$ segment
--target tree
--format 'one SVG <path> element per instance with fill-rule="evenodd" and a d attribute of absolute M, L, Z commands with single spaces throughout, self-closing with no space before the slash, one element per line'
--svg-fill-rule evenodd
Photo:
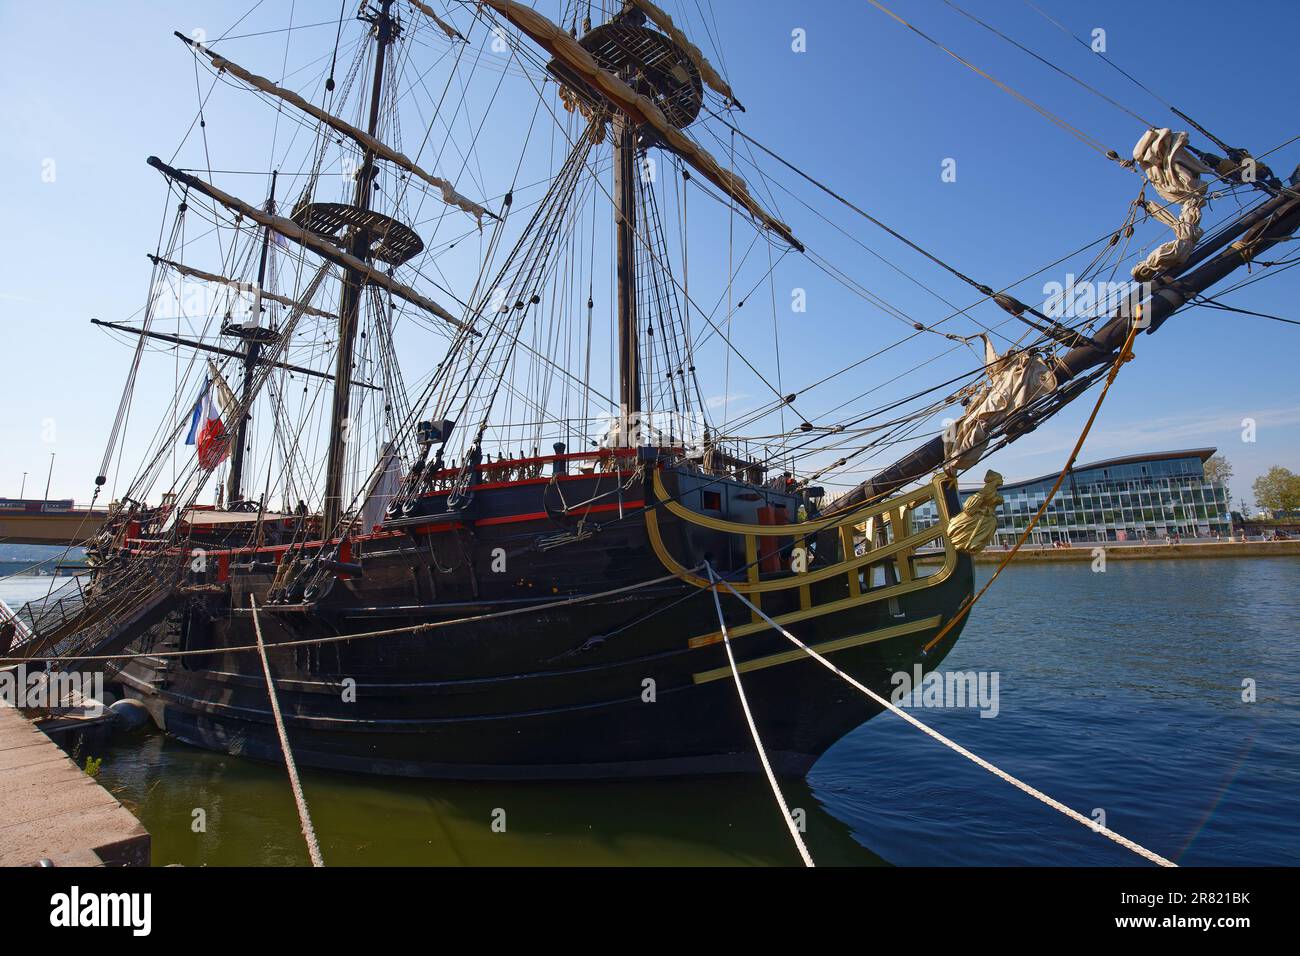
<path fill-rule="evenodd" d="M 1256 479 L 1253 486 L 1254 497 L 1258 506 L 1262 509 L 1270 511 L 1290 511 L 1300 508 L 1300 476 L 1281 466 L 1273 466 L 1263 475 Z"/>
<path fill-rule="evenodd" d="M 1205 480 L 1209 482 L 1221 482 L 1226 486 L 1233 475 L 1232 466 L 1225 456 L 1216 454 L 1205 461 L 1203 468 Z"/>

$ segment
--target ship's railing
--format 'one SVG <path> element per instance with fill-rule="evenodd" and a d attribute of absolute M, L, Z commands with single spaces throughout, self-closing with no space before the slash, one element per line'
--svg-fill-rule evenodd
<path fill-rule="evenodd" d="M 864 508 L 802 522 L 783 524 L 750 524 L 713 517 L 693 511 L 667 493 L 659 470 L 654 470 L 650 481 L 654 502 L 648 501 L 645 516 L 650 544 L 663 565 L 683 581 L 704 589 L 716 586 L 677 560 L 667 547 L 659 524 L 658 507 L 694 526 L 741 537 L 743 545 L 745 580 L 729 582 L 733 588 L 760 603 L 762 595 L 798 589 L 800 609 L 779 619 L 784 624 L 871 603 L 897 600 L 900 596 L 940 584 L 955 571 L 958 555 L 946 533 L 950 516 L 945 491 L 946 478 L 939 476 L 920 488 Z M 920 548 L 940 542 L 944 560 L 930 573 L 921 573 L 915 562 Z M 813 586 L 839 578 L 847 584 L 847 593 L 818 603 L 813 600 Z M 912 531 L 912 512 L 932 502 L 940 521 L 916 532 Z M 813 560 L 812 540 L 826 541 L 829 536 L 838 537 L 838 553 L 828 560 L 824 551 Z M 705 635 L 691 642 L 708 643 L 719 635 Z M 779 570 L 763 571 L 775 561 Z"/>
<path fill-rule="evenodd" d="M 595 450 L 549 455 L 536 455 L 516 458 L 504 457 L 480 462 L 475 469 L 476 479 L 483 482 L 508 482 L 538 478 L 548 478 L 557 473 L 558 464 L 560 473 L 579 474 L 584 472 L 581 463 L 589 463 L 593 470 L 598 469 L 631 471 L 636 468 L 640 451 L 638 446 L 608 447 Z M 422 484 L 445 488 L 462 473 L 459 468 L 451 467 L 425 473 L 421 478 Z M 684 452 L 682 448 L 662 448 L 661 452 L 668 454 Z M 577 465 L 579 470 L 575 472 L 569 470 L 569 464 Z"/>
<path fill-rule="evenodd" d="M 82 579 L 85 575 L 74 575 L 47 596 L 34 599 L 24 604 L 17 613 L 31 631 L 38 632 L 44 629 L 65 624 L 80 613 L 85 603 L 85 597 Z"/>
<path fill-rule="evenodd" d="M 11 656 L 24 657 L 38 656 L 74 660 L 80 654 L 93 653 L 118 637 L 123 631 L 167 600 L 173 591 L 169 582 L 175 578 L 179 558 L 171 554 L 134 561 L 129 569 L 112 574 L 101 570 L 93 587 L 85 588 L 80 574 L 46 598 L 29 602 L 16 613 L 26 626 L 25 640 L 13 642 L 6 653 Z"/>

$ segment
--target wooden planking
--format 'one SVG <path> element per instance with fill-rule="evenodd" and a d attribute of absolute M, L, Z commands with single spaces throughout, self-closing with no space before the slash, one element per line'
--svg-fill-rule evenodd
<path fill-rule="evenodd" d="M 149 865 L 150 837 L 144 826 L 106 790 L 82 771 L 58 746 L 13 707 L 0 704 L 0 866 L 25 866 L 46 858 L 58 865 Z"/>

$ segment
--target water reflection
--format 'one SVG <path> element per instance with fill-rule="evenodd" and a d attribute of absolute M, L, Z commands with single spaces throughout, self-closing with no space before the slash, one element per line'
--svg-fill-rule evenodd
<path fill-rule="evenodd" d="M 795 865 L 800 862 L 762 776 L 690 780 L 524 784 L 476 784 L 405 780 L 306 770 L 303 785 L 326 862 L 333 865 Z M 138 815 L 152 834 L 154 865 L 308 865 L 308 859 L 284 768 L 203 751 L 150 732 L 117 741 L 107 752 L 100 780 Z M 854 840 L 846 826 L 824 811 L 804 782 L 784 781 L 783 789 L 790 807 L 806 811 L 806 842 L 819 865 L 880 865 L 884 862 Z M 504 811 L 505 832 L 494 832 L 492 824 Z M 195 832 L 196 819 L 206 824 L 206 832 Z"/>

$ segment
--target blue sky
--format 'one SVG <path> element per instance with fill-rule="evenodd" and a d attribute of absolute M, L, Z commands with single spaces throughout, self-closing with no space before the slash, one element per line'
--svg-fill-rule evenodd
<path fill-rule="evenodd" d="M 51 451 L 57 455 L 51 496 L 88 500 L 129 360 L 129 351 L 88 324 L 91 317 L 122 321 L 142 306 L 166 194 L 146 155 L 171 156 L 195 113 L 194 64 L 171 30 L 224 33 L 254 2 L 61 2 L 0 5 L 0 216 L 0 310 L 5 398 L 0 417 L 0 495 L 16 497 L 25 471 L 28 497 L 42 494 Z M 692 31 L 748 108 L 738 122 L 748 133 L 970 275 L 998 287 L 1117 227 L 1139 181 L 861 0 L 719 2 L 712 7 L 718 43 Z M 1235 466 L 1234 504 L 1272 463 L 1300 470 L 1300 406 L 1295 373 L 1300 328 L 1262 319 L 1192 308 L 1137 344 L 1138 360 L 1125 368 L 1081 457 L 1216 444 Z M 1263 152 L 1295 136 L 1293 58 L 1300 8 L 1284 0 L 1255 4 L 1246 18 L 1213 2 L 1088 3 L 1043 0 L 1038 4 L 1081 36 L 1104 28 L 1109 56 L 1230 143 Z M 772 283 L 784 387 L 807 383 L 901 336 L 907 329 L 793 255 L 783 260 Z M 890 0 L 890 7 L 973 62 L 1125 156 L 1143 130 L 1140 124 L 934 0 Z M 753 183 L 809 246 L 908 314 L 933 322 L 950 311 L 937 296 L 965 306 L 978 295 L 871 226 L 818 198 L 815 204 L 856 238 L 934 290 L 929 293 L 820 221 L 787 194 Z M 1165 126 L 1180 123 L 1171 113 L 1017 0 L 965 0 L 960 4 L 1142 115 Z M 1092 401 L 1085 400 L 989 462 L 1010 479 L 1046 473 L 1062 464 Z M 230 41 L 219 49 L 270 76 L 311 60 L 333 44 L 332 26 Z M 268 119 L 244 120 L 242 100 L 223 89 L 208 110 L 214 164 L 267 155 Z M 799 401 L 801 412 L 813 418 L 938 350 L 930 341 L 870 365 Z M 264 0 L 233 32 L 234 36 L 337 18 L 337 0 Z M 732 336 L 766 374 L 775 375 L 771 301 L 735 312 Z M 1233 305 L 1292 317 L 1299 273 L 1293 270 L 1232 295 Z M 163 376 L 145 381 L 132 415 L 150 431 L 171 397 Z M 725 276 L 726 261 L 692 253 L 692 281 L 709 302 Z M 765 400 L 761 387 L 732 368 L 732 410 Z M 459 182 L 463 190 L 503 191 L 506 181 L 492 163 Z M 965 354 L 911 382 L 928 385 L 973 364 Z M 695 0 L 663 4 L 689 28 L 700 26 Z M 1300 159 L 1300 142 L 1267 158 L 1285 176 Z M 768 162 L 772 176 L 811 202 L 815 194 Z M 473 282 L 463 260 L 447 266 L 458 292 Z M 807 290 L 808 313 L 790 313 L 793 288 Z M 1058 270 L 1017 291 L 1038 301 L 1043 279 L 1065 279 Z M 717 216 L 702 225 L 704 242 L 724 236 Z M 899 384 L 851 407 L 865 408 L 905 389 Z M 263 185 L 251 177 L 241 195 L 260 202 Z M 806 31 L 806 53 L 790 49 L 795 29 Z M 1166 235 L 1147 225 L 1138 240 L 1156 244 Z M 1242 420 L 1255 421 L 1255 442 L 1242 442 Z M 525 123 L 534 107 L 522 99 L 511 109 Z M 181 157 L 197 161 L 199 141 L 191 136 Z M 720 397 L 726 385 L 714 373 L 705 391 Z M 956 181 L 940 178 L 947 159 L 956 161 Z M 986 305 L 977 313 L 992 323 L 1006 316 Z M 452 19 L 470 22 L 451 2 Z"/>

